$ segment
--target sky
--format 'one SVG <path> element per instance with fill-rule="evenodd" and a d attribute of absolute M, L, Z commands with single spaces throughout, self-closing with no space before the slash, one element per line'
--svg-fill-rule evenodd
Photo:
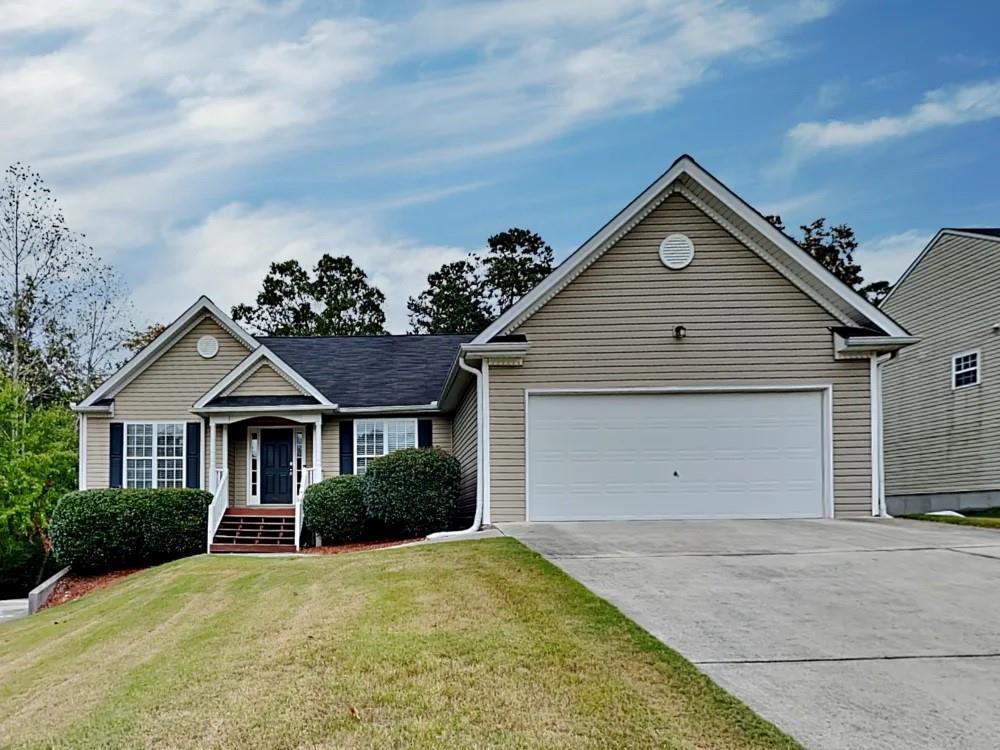
<path fill-rule="evenodd" d="M 960 0 L 946 4 L 925 0 L 513 0 L 509 2 L 264 2 L 260 0 L 92 0 L 0 0 L 0 165 L 25 162 L 41 173 L 63 208 L 69 224 L 127 279 L 141 320 L 168 322 L 204 292 L 224 307 L 252 301 L 270 262 L 294 257 L 308 267 L 324 252 L 351 255 L 385 293 L 389 330 L 406 331 L 406 298 L 422 289 L 427 273 L 484 245 L 488 236 L 515 225 L 539 232 L 563 259 L 685 152 L 690 154 L 760 211 L 780 214 L 791 228 L 820 216 L 855 227 L 866 278 L 894 280 L 940 226 L 1000 226 L 1000 3 Z"/>

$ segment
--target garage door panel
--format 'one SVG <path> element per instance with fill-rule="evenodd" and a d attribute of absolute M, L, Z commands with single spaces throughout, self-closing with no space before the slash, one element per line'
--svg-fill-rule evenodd
<path fill-rule="evenodd" d="M 818 517 L 824 515 L 822 400 L 820 391 L 660 394 L 532 394 L 528 401 L 528 500 L 530 520 Z"/>

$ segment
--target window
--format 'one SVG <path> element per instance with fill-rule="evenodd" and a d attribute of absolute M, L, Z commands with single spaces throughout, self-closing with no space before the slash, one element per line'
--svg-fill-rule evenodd
<path fill-rule="evenodd" d="M 953 389 L 978 385 L 980 382 L 980 356 L 978 351 L 972 351 L 954 355 L 952 359 L 952 367 Z"/>
<path fill-rule="evenodd" d="M 129 488 L 176 488 L 184 486 L 184 453 L 185 425 L 181 423 L 131 423 L 126 425 L 125 442 L 125 486 Z"/>
<path fill-rule="evenodd" d="M 357 420 L 355 424 L 355 470 L 357 474 L 363 474 L 369 462 L 373 459 L 401 449 L 417 447 L 417 420 Z"/>

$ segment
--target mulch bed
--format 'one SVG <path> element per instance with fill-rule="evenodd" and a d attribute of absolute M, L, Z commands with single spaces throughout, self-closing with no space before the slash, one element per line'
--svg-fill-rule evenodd
<path fill-rule="evenodd" d="M 378 540 L 332 545 L 326 545 L 318 547 L 303 548 L 301 552 L 311 554 L 333 555 L 350 552 L 356 552 L 379 549 L 402 545 L 423 540 L 423 536 L 418 538 L 406 539 Z"/>
<path fill-rule="evenodd" d="M 48 601 L 40 609 L 44 609 L 75 600 L 91 592 L 108 586 L 123 578 L 138 572 L 145 568 L 133 568 L 114 571 L 107 573 L 87 576 L 83 575 L 68 574 L 58 581 Z"/>

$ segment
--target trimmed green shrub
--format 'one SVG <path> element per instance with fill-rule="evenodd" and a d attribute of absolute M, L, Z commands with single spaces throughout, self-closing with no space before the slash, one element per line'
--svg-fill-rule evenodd
<path fill-rule="evenodd" d="M 418 536 L 446 529 L 451 519 L 459 491 L 460 465 L 456 458 L 439 449 L 418 448 L 401 450 L 375 460 L 367 465 L 363 483 L 365 505 L 369 518 L 385 527 L 387 532 L 407 536 Z"/>
<path fill-rule="evenodd" d="M 206 548 L 207 510 L 212 498 L 209 493 L 194 489 L 100 489 L 72 492 L 62 497 L 56 508 L 49 529 L 54 554 L 60 565 L 72 565 L 77 572 L 93 572 L 154 564 L 201 552 Z"/>
<path fill-rule="evenodd" d="M 303 518 L 305 526 L 311 530 L 322 535 L 324 542 L 331 541 L 346 542 L 358 539 L 364 533 L 366 516 L 362 484 L 362 477 L 354 475 L 343 475 L 324 480 L 307 488 L 303 500 Z"/>

